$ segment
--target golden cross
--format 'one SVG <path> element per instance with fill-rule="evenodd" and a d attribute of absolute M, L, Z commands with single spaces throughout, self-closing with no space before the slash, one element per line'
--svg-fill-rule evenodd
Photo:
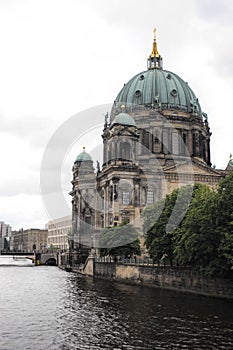
<path fill-rule="evenodd" d="M 154 31 L 154 41 L 156 41 L 156 29 L 155 27 L 153 33 Z"/>

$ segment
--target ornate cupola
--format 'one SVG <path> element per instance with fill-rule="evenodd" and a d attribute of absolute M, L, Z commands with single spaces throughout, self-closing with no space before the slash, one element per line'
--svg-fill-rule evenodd
<path fill-rule="evenodd" d="M 138 130 L 135 121 L 128 113 L 120 112 L 110 124 L 108 127 L 106 124 L 102 135 L 104 142 L 104 162 L 103 166 L 109 165 L 118 162 L 131 163 L 135 161 L 136 149 L 136 144 L 138 140 L 139 136 Z"/>
<path fill-rule="evenodd" d="M 93 161 L 90 155 L 85 151 L 85 147 L 83 147 L 83 152 L 80 153 L 77 157 L 74 163 L 72 171 L 73 171 L 73 187 L 77 189 L 84 188 L 88 188 L 90 184 L 94 181 L 95 174 L 94 173 Z M 88 182 L 88 187 L 87 185 Z"/>
<path fill-rule="evenodd" d="M 163 60 L 161 55 L 159 54 L 157 46 L 156 37 L 156 28 L 154 28 L 154 39 L 153 43 L 152 52 L 150 56 L 149 55 L 147 64 L 148 70 L 153 69 L 162 69 L 163 67 Z"/>
<path fill-rule="evenodd" d="M 74 163 L 73 169 L 74 177 L 78 176 L 80 173 L 93 172 L 94 170 L 93 165 L 93 161 L 90 155 L 86 152 L 85 147 L 83 147 L 83 151 L 78 155 Z"/>

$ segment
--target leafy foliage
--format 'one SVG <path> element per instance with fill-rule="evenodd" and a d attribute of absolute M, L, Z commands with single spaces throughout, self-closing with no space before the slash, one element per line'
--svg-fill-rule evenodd
<path fill-rule="evenodd" d="M 217 195 L 218 193 L 217 200 L 217 214 L 216 218 L 217 222 L 217 226 L 216 229 L 221 237 L 219 248 L 219 255 L 221 259 L 222 265 L 223 263 L 224 272 L 228 272 L 232 268 L 233 264 L 233 171 L 231 174 L 221 181 L 219 185 Z"/>
<path fill-rule="evenodd" d="M 140 242 L 138 238 L 138 233 L 135 228 L 134 228 L 129 224 L 125 225 L 119 226 L 104 229 L 101 234 L 100 239 L 100 246 L 104 248 L 100 248 L 100 255 L 103 256 L 107 256 L 107 255 L 116 257 L 116 256 L 120 257 L 129 258 L 135 255 L 141 255 Z"/>
<path fill-rule="evenodd" d="M 213 261 L 214 265 L 218 266 L 216 259 L 218 260 L 218 247 L 220 242 L 219 237 L 215 230 L 216 224 L 216 194 L 206 186 L 202 185 L 196 185 L 193 193 L 193 197 L 181 226 L 175 233 L 175 251 L 176 259 L 179 264 L 191 266 L 201 272 L 207 272 L 211 274 L 214 272 L 214 266 L 210 267 Z"/>
<path fill-rule="evenodd" d="M 172 267 L 174 263 L 177 265 L 189 266 L 201 273 L 207 275 L 225 275 L 232 270 L 233 262 L 233 173 L 221 181 L 216 192 L 204 185 L 196 184 L 192 187 L 186 186 L 178 190 L 174 191 L 163 200 L 157 203 L 152 207 L 146 209 L 143 214 L 145 219 L 143 227 L 146 238 L 145 243 L 151 258 L 159 264 L 162 260 L 170 263 Z"/>
<path fill-rule="evenodd" d="M 162 258 L 165 262 L 167 259 L 172 267 L 174 259 L 174 236 L 175 228 L 179 227 L 187 208 L 193 190 L 192 186 L 188 186 L 174 190 L 171 195 L 167 195 L 164 200 L 158 202 L 152 207 L 146 208 L 143 214 L 145 219 L 143 226 L 144 233 L 146 233 L 146 237 L 145 244 L 153 260 L 159 264 Z M 159 217 L 157 213 L 161 213 Z"/>

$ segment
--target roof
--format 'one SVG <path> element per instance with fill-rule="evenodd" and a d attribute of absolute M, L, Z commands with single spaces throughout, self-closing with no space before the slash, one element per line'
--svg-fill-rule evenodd
<path fill-rule="evenodd" d="M 200 117 L 202 114 L 201 108 L 196 96 L 187 83 L 176 74 L 166 70 L 160 69 L 151 69 L 139 73 L 127 82 L 119 93 L 115 101 L 115 106 L 120 109 L 121 106 L 124 105 L 129 107 L 133 105 L 141 105 L 151 107 L 159 103 L 161 109 L 165 109 L 174 108 L 189 112 L 197 112 Z"/>
<path fill-rule="evenodd" d="M 75 161 L 75 162 L 88 161 L 92 161 L 92 160 L 91 156 L 86 152 L 84 151 L 78 155 Z"/>
<path fill-rule="evenodd" d="M 111 125 L 114 126 L 112 125 L 116 124 L 131 126 L 136 126 L 134 119 L 128 114 L 126 113 L 121 112 L 123 113 L 120 113 L 116 116 Z"/>

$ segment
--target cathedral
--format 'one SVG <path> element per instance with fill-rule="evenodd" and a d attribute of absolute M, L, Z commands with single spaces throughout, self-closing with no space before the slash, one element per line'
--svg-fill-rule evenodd
<path fill-rule="evenodd" d="M 113 103 L 110 115 L 106 115 L 102 133 L 103 143 L 103 163 L 100 169 L 99 162 L 95 172 L 91 156 L 83 149 L 74 162 L 73 169 L 72 191 L 69 193 L 72 197 L 72 236 L 73 248 L 98 247 L 98 233 L 102 228 L 115 226 L 126 223 L 131 223 L 141 233 L 142 219 L 141 214 L 144 208 L 163 198 L 175 189 L 188 184 L 202 183 L 215 188 L 221 178 L 233 169 L 233 161 L 230 161 L 226 170 L 218 170 L 211 167 L 210 146 L 210 140 L 211 134 L 207 114 L 202 111 L 198 98 L 187 83 L 175 73 L 163 69 L 163 60 L 158 50 L 155 30 L 151 55 L 147 58 L 147 69 L 137 74 L 125 84 Z"/>

